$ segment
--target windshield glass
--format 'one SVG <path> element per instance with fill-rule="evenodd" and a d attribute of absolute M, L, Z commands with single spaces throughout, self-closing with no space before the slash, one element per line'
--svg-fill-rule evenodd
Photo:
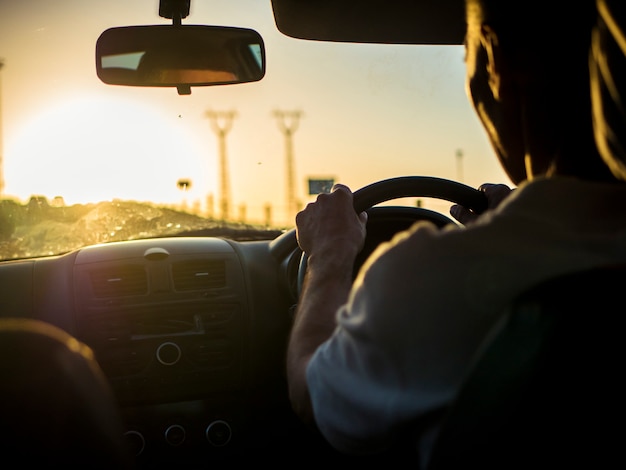
<path fill-rule="evenodd" d="M 356 189 L 378 180 L 403 175 L 428 175 L 457 180 L 474 187 L 486 181 L 507 183 L 464 91 L 463 47 L 323 43 L 287 38 L 276 29 L 270 0 L 192 0 L 190 14 L 182 23 L 246 27 L 259 31 L 266 45 L 267 74 L 258 82 L 222 86 L 192 87 L 190 95 L 179 95 L 174 88 L 147 88 L 106 85 L 96 77 L 95 46 L 100 33 L 113 26 L 172 23 L 158 15 L 158 0 L 78 0 L 13 2 L 1 0 L 0 9 L 0 259 L 56 255 L 92 243 L 199 232 L 229 237 L 272 237 L 293 225 L 296 212 L 337 181 Z M 449 203 L 413 200 L 407 202 L 447 213 Z"/>

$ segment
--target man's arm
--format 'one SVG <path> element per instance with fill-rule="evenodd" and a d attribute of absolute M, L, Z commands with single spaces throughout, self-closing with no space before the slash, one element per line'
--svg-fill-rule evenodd
<path fill-rule="evenodd" d="M 335 316 L 339 307 L 346 302 L 352 285 L 352 274 L 355 258 L 364 245 L 367 213 L 356 214 L 353 207 L 352 193 L 348 187 L 341 185 L 334 185 L 332 193 L 319 195 L 317 201 L 309 205 L 296 216 L 296 233 L 300 247 L 308 256 L 307 271 L 299 301 L 287 349 L 287 376 L 290 399 L 294 410 L 304 422 L 314 426 L 314 419 L 309 392 L 306 381 L 306 369 L 311 357 L 320 344 L 330 337 L 336 326 Z"/>

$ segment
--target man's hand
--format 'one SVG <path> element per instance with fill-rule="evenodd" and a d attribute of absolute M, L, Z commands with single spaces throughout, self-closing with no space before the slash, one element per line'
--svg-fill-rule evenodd
<path fill-rule="evenodd" d="M 335 184 L 330 193 L 319 195 L 314 203 L 309 203 L 305 209 L 296 215 L 296 235 L 300 248 L 311 258 L 315 258 L 318 254 L 325 258 L 334 257 L 334 264 L 342 259 L 352 264 L 359 251 L 363 248 L 366 232 L 367 212 L 357 214 L 354 209 L 352 192 L 346 185 Z"/>
<path fill-rule="evenodd" d="M 486 183 L 477 188 L 485 194 L 488 203 L 487 210 L 495 209 L 513 190 L 509 186 L 502 184 L 496 184 Z M 467 225 L 475 220 L 480 215 L 463 206 L 456 204 L 450 207 L 450 214 L 458 221 L 464 225 Z"/>

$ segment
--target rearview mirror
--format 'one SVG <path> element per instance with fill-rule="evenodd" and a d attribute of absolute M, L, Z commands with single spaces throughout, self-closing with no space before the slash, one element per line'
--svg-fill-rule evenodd
<path fill-rule="evenodd" d="M 219 26 L 189 25 L 146 25 L 109 28 L 104 31 L 96 42 L 96 61 L 97 75 L 102 82 L 113 85 L 159 87 L 177 87 L 179 94 L 190 94 L 190 86 L 209 86 L 253 82 L 262 79 L 265 74 L 265 52 L 264 43 L 259 33 L 251 29 Z"/>

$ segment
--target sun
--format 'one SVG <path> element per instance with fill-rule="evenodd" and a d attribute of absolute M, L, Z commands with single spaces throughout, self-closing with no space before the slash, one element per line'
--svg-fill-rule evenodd
<path fill-rule="evenodd" d="M 127 99 L 95 95 L 83 95 L 51 106 L 29 120 L 7 143 L 4 174 L 6 194 L 25 201 L 34 195 L 42 195 L 50 199 L 61 198 L 66 204 L 83 203 L 120 199 L 173 204 L 196 198 L 205 198 L 211 191 L 207 170 L 214 152 L 209 143 L 197 141 L 190 129 L 178 122 L 178 116 L 165 114 L 155 107 Z M 190 183 L 181 187 L 179 183 L 181 179 Z"/>

